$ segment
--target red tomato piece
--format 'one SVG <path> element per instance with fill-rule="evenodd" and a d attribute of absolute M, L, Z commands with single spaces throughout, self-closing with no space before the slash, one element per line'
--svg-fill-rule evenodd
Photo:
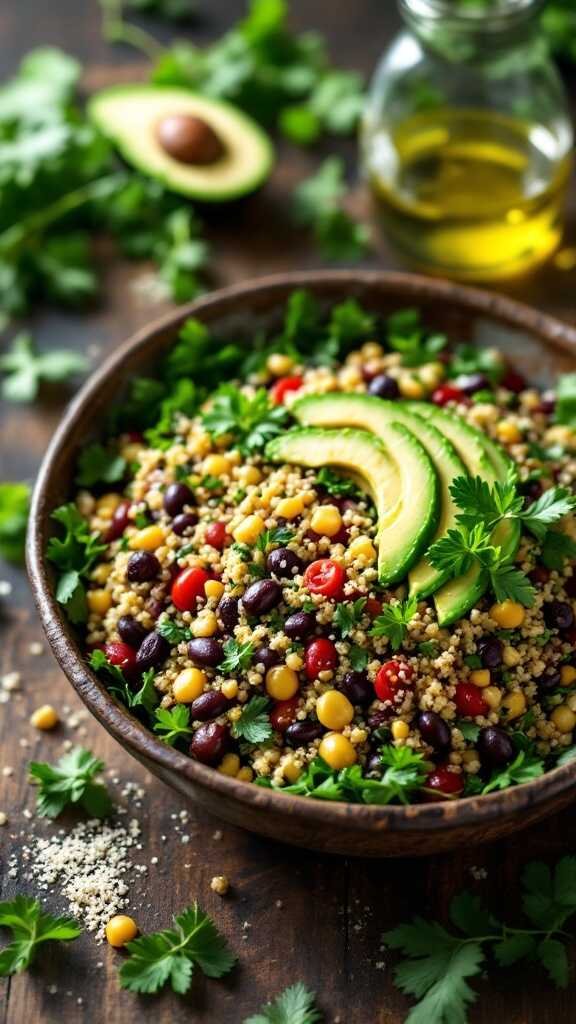
<path fill-rule="evenodd" d="M 104 653 L 109 663 L 120 668 L 124 671 L 134 669 L 136 662 L 136 652 L 133 647 L 123 642 L 107 642 L 104 647 Z"/>
<path fill-rule="evenodd" d="M 516 371 L 512 369 L 508 369 L 501 383 L 503 387 L 515 393 L 521 393 L 526 387 L 526 381 L 524 377 Z"/>
<path fill-rule="evenodd" d="M 322 671 L 333 670 L 336 666 L 338 662 L 338 655 L 334 643 L 327 638 L 319 637 L 311 641 L 308 645 L 305 652 L 305 662 L 306 674 L 310 680 L 316 679 Z"/>
<path fill-rule="evenodd" d="M 299 697 L 297 696 L 288 700 L 277 702 L 270 713 L 270 722 L 275 730 L 281 732 L 285 732 L 288 727 L 294 721 L 299 704 Z"/>
<path fill-rule="evenodd" d="M 440 797 L 454 797 L 460 795 L 464 787 L 464 780 L 462 775 L 454 773 L 443 766 L 439 766 L 432 772 L 428 776 L 425 783 L 426 788 L 432 790 Z M 427 800 L 434 800 L 435 797 L 428 793 Z"/>
<path fill-rule="evenodd" d="M 199 567 L 191 567 L 179 572 L 172 585 L 171 592 L 171 599 L 176 608 L 181 611 L 194 611 L 199 597 L 204 597 L 204 585 L 210 578 L 209 572 Z"/>
<path fill-rule="evenodd" d="M 227 537 L 226 528 L 226 524 L 222 522 L 214 522 L 207 527 L 205 535 L 206 542 L 220 551 L 225 545 Z"/>
<path fill-rule="evenodd" d="M 381 614 L 383 605 L 381 601 L 377 599 L 372 597 L 368 597 L 366 601 L 365 609 L 368 615 L 372 617 L 376 617 Z"/>
<path fill-rule="evenodd" d="M 384 701 L 394 701 L 397 693 L 401 690 L 405 690 L 410 685 L 413 674 L 412 668 L 405 663 L 394 660 L 385 663 L 379 670 L 374 683 L 375 690 L 379 700 Z"/>
<path fill-rule="evenodd" d="M 279 405 L 283 404 L 287 393 L 298 390 L 302 387 L 303 379 L 299 374 L 294 376 L 284 377 L 277 380 L 270 390 L 270 396 L 273 404 Z"/>
<path fill-rule="evenodd" d="M 464 394 L 459 388 L 448 384 L 446 385 L 442 385 L 435 390 L 432 395 L 432 402 L 439 406 L 443 406 L 452 401 L 460 403 L 467 402 L 466 396 Z"/>
<path fill-rule="evenodd" d="M 304 585 L 311 593 L 318 594 L 328 597 L 338 597 L 342 595 L 345 578 L 345 571 L 339 564 L 331 559 L 318 559 L 308 566 L 304 574 Z"/>
<path fill-rule="evenodd" d="M 459 715 L 471 717 L 482 716 L 487 714 L 489 707 L 482 694 L 482 690 L 473 683 L 458 683 L 456 687 L 455 698 L 454 698 Z"/>

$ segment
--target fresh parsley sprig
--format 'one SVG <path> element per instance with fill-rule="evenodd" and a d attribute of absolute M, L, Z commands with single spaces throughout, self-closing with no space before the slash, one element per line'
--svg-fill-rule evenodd
<path fill-rule="evenodd" d="M 239 671 L 245 670 L 250 664 L 254 651 L 255 644 L 249 641 L 241 644 L 232 637 L 224 643 L 223 651 L 225 656 L 219 666 L 219 670 L 222 674 L 229 675 Z"/>
<path fill-rule="evenodd" d="M 278 545 L 282 546 L 287 544 L 293 539 L 295 535 L 294 531 L 284 527 L 277 527 L 270 530 L 264 530 L 258 537 L 256 541 L 256 547 L 261 553 L 265 555 L 273 545 Z"/>
<path fill-rule="evenodd" d="M 322 1018 L 320 1011 L 316 1008 L 316 998 L 314 993 L 306 988 L 301 981 L 283 990 L 274 1000 L 265 1004 L 258 1013 L 244 1020 L 244 1024 L 319 1024 Z"/>
<path fill-rule="evenodd" d="M 68 616 L 73 623 L 85 622 L 87 615 L 86 595 L 83 581 L 88 575 L 91 568 L 105 550 L 106 546 L 98 534 L 91 532 L 88 524 L 72 502 L 59 507 L 52 512 L 51 517 L 64 528 L 64 536 L 50 538 L 47 548 L 47 559 L 60 570 L 56 592 L 56 599 L 65 606 Z"/>
<path fill-rule="evenodd" d="M 256 745 L 264 743 L 273 736 L 273 730 L 268 713 L 271 707 L 271 702 L 265 697 L 256 695 L 247 704 L 243 705 L 240 717 L 232 725 L 232 735 L 237 739 L 244 739 L 247 743 Z"/>
<path fill-rule="evenodd" d="M 108 691 L 130 709 L 142 708 L 148 715 L 153 713 L 160 699 L 160 695 L 154 684 L 155 672 L 152 668 L 144 672 L 141 679 L 139 688 L 135 689 L 128 683 L 121 668 L 109 662 L 104 652 L 98 648 L 91 652 L 89 660 L 90 667 L 109 678 Z"/>
<path fill-rule="evenodd" d="M 79 806 L 93 817 L 102 818 L 108 816 L 112 810 L 112 801 L 104 784 L 94 780 L 104 769 L 105 765 L 88 750 L 78 747 L 66 753 L 53 765 L 43 762 L 29 762 L 28 769 L 31 778 L 38 784 L 37 797 L 37 814 L 42 817 L 57 818 L 67 806 Z"/>
<path fill-rule="evenodd" d="M 25 539 L 30 500 L 30 488 L 27 483 L 11 482 L 0 483 L 0 556 L 12 562 L 17 563 L 23 561 Z"/>
<path fill-rule="evenodd" d="M 194 903 L 173 918 L 173 924 L 171 928 L 141 936 L 125 944 L 129 956 L 120 969 L 120 986 L 133 992 L 148 994 L 155 993 L 169 983 L 175 993 L 185 994 L 191 986 L 194 969 L 197 965 L 208 978 L 219 978 L 230 972 L 236 960 L 227 943 L 210 918 Z"/>
<path fill-rule="evenodd" d="M 417 367 L 433 360 L 445 347 L 447 343 L 447 338 L 444 334 L 436 333 L 430 334 L 422 324 L 420 310 L 413 308 L 407 308 L 398 311 L 390 316 L 387 321 L 387 344 L 393 350 L 401 354 L 402 365 L 409 367 Z"/>
<path fill-rule="evenodd" d="M 88 361 L 84 355 L 70 350 L 55 350 L 39 353 L 36 348 L 31 335 L 22 333 L 15 337 L 10 348 L 5 354 L 0 356 L 0 373 L 4 374 L 1 389 L 2 397 L 9 401 L 26 403 L 33 402 L 37 395 L 42 382 L 62 383 L 87 369 Z"/>
<path fill-rule="evenodd" d="M 348 496 L 352 498 L 356 498 L 360 497 L 362 493 L 354 481 L 344 476 L 330 467 L 326 466 L 321 468 L 318 473 L 316 478 L 317 484 L 335 497 L 341 497 Z"/>
<path fill-rule="evenodd" d="M 159 735 L 163 742 L 170 746 L 174 746 L 176 742 L 185 737 L 192 735 L 192 730 L 189 725 L 190 721 L 190 712 L 188 707 L 180 704 L 169 709 L 160 707 L 155 709 L 155 720 L 153 726 L 153 731 Z"/>
<path fill-rule="evenodd" d="M 564 487 L 553 487 L 543 492 L 541 496 L 526 508 L 522 497 L 518 492 L 515 478 L 511 477 L 505 483 L 495 482 L 492 487 L 479 477 L 466 477 L 462 476 L 455 479 L 451 485 L 450 490 L 459 509 L 458 518 L 459 523 L 470 526 L 477 524 L 479 520 L 488 528 L 493 528 L 504 519 L 516 519 L 542 543 L 550 528 L 576 509 L 576 496 L 569 493 Z"/>
<path fill-rule="evenodd" d="M 222 384 L 211 398 L 209 409 L 202 416 L 203 424 L 210 435 L 215 439 L 229 434 L 240 451 L 247 454 L 262 450 L 270 439 L 281 433 L 289 415 L 283 406 L 273 406 L 265 389 L 259 388 L 252 397 L 233 384 Z"/>
<path fill-rule="evenodd" d="M 403 601 L 393 602 L 384 605 L 381 612 L 374 620 L 370 633 L 373 637 L 388 637 L 391 644 L 392 650 L 396 651 L 401 647 L 406 637 L 409 626 L 417 610 L 418 602 L 414 596 Z"/>
<path fill-rule="evenodd" d="M 359 625 L 363 617 L 367 598 L 360 597 L 354 601 L 342 602 L 338 604 L 333 619 L 333 624 L 339 631 L 342 638 L 344 639 L 350 635 Z"/>
<path fill-rule="evenodd" d="M 540 963 L 556 987 L 566 988 L 569 978 L 565 925 L 576 912 L 576 857 L 568 856 L 561 859 L 552 870 L 541 861 L 527 864 L 522 876 L 522 907 L 529 926 L 517 927 L 503 923 L 484 907 L 477 896 L 466 890 L 453 897 L 449 912 L 452 929 L 448 930 L 439 923 L 418 917 L 385 933 L 383 938 L 389 947 L 402 953 L 404 958 L 395 969 L 395 983 L 401 990 L 418 1001 L 407 1017 L 406 1024 L 451 1024 L 456 1021 L 466 1024 L 469 1010 L 478 997 L 467 980 L 484 972 L 489 953 L 500 967 L 507 967 L 521 961 Z"/>
<path fill-rule="evenodd" d="M 106 448 L 98 442 L 83 447 L 78 458 L 76 482 L 80 487 L 91 487 L 95 484 L 100 483 L 112 484 L 122 479 L 127 467 L 126 460 L 116 452 Z"/>
<path fill-rule="evenodd" d="M 482 523 L 477 522 L 475 526 L 461 525 L 448 531 L 445 537 L 433 544 L 426 555 L 431 563 L 451 577 L 459 576 L 467 572 L 475 562 L 481 566 L 498 601 L 511 600 L 518 602 L 528 608 L 534 603 L 535 589 L 524 572 L 515 567 L 509 558 L 503 554 L 501 548 L 493 545 L 493 530 Z"/>
<path fill-rule="evenodd" d="M 181 625 L 169 618 L 164 618 L 156 627 L 158 633 L 169 642 L 171 646 L 176 646 L 183 642 L 187 642 L 192 639 L 192 633 L 189 627 Z"/>
<path fill-rule="evenodd" d="M 13 934 L 10 943 L 0 951 L 0 976 L 9 976 L 23 971 L 29 967 L 43 943 L 51 941 L 72 941 L 81 934 L 81 927 L 70 917 L 55 916 L 43 910 L 39 902 L 31 897 L 20 895 L 11 900 L 0 902 L 0 926 L 8 929 Z"/>

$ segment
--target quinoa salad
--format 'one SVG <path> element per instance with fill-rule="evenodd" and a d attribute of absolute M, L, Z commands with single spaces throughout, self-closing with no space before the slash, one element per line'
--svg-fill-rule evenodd
<path fill-rule="evenodd" d="M 153 375 L 136 379 L 109 418 L 104 439 L 86 446 L 79 455 L 74 500 L 53 512 L 55 527 L 46 555 L 56 570 L 56 596 L 84 637 L 87 660 L 113 695 L 165 742 L 226 776 L 306 797 L 381 804 L 455 799 L 523 784 L 576 757 L 576 701 L 576 373 L 561 377 L 554 392 L 538 392 L 496 351 L 440 334 L 413 308 L 382 316 L 349 299 L 327 310 L 299 290 L 290 297 L 280 328 L 236 340 L 214 336 L 198 320 L 189 320 Z"/>

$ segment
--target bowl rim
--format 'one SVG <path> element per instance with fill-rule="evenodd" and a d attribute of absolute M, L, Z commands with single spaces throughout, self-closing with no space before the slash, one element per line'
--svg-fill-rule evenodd
<path fill-rule="evenodd" d="M 65 411 L 42 460 L 31 500 L 26 550 L 28 572 L 38 613 L 54 656 L 86 706 L 115 739 L 137 759 L 159 766 L 161 778 L 176 774 L 195 787 L 208 789 L 218 796 L 264 813 L 284 815 L 303 825 L 344 827 L 348 832 L 380 831 L 433 832 L 471 825 L 484 825 L 545 803 L 567 790 L 576 780 L 576 763 L 555 768 L 534 781 L 485 795 L 410 805 L 365 805 L 307 799 L 236 780 L 198 762 L 162 742 L 109 694 L 104 685 L 87 665 L 73 628 L 55 597 L 43 551 L 50 531 L 50 494 L 54 469 L 69 443 L 87 405 L 98 396 L 126 358 L 153 343 L 158 334 L 176 330 L 191 316 L 217 315 L 220 307 L 240 307 L 263 291 L 283 293 L 296 288 L 321 289 L 381 287 L 384 293 L 399 292 L 399 297 L 426 300 L 442 299 L 480 315 L 488 315 L 538 336 L 545 344 L 576 356 L 576 327 L 506 296 L 443 280 L 402 272 L 363 270 L 323 270 L 285 273 L 264 276 L 213 291 L 157 319 L 137 331 L 109 355 L 89 377 Z"/>

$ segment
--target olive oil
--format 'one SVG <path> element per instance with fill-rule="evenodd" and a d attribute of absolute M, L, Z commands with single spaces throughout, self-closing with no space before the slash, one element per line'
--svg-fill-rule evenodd
<path fill-rule="evenodd" d="M 392 131 L 382 129 L 371 138 L 369 150 L 365 152 L 365 167 L 387 235 L 417 266 L 467 280 L 492 280 L 520 273 L 536 265 L 553 252 L 561 238 L 564 201 L 571 163 L 564 138 L 559 140 L 554 128 L 491 112 L 465 108 L 438 108 L 414 115 L 396 125 Z"/>

